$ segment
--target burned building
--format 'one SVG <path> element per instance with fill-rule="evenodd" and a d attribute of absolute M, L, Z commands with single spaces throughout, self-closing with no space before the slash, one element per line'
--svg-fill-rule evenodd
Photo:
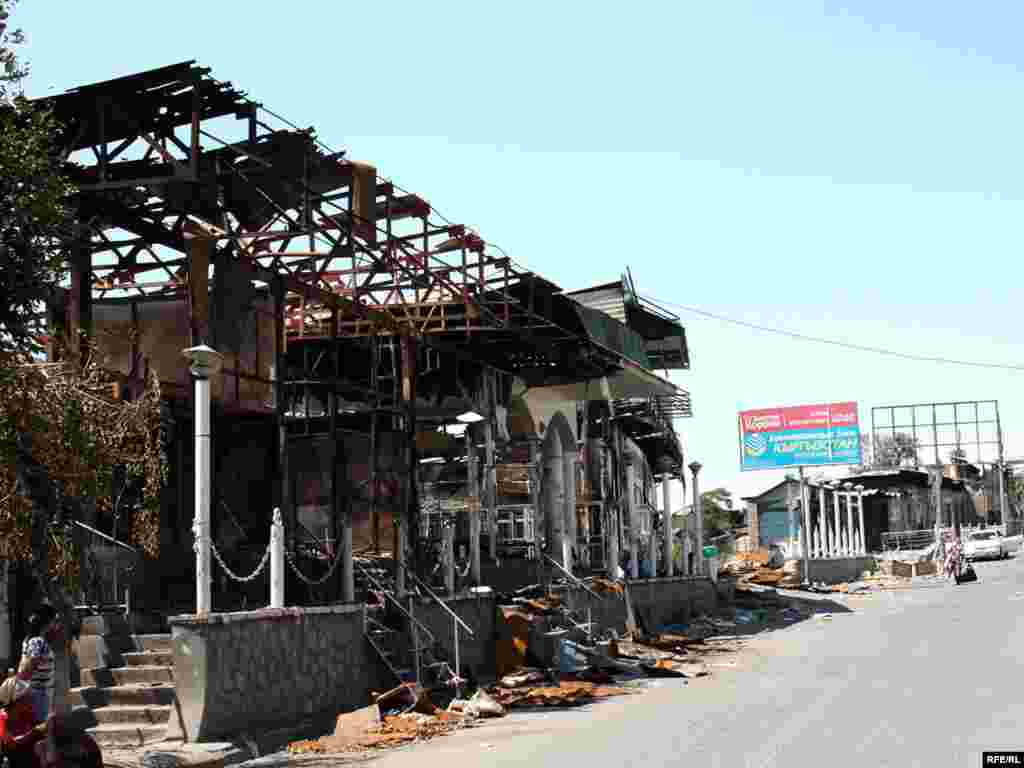
<path fill-rule="evenodd" d="M 631 278 L 572 293 L 519 266 L 472 230 L 442 219 L 424 198 L 401 189 L 371 166 L 324 147 L 312 130 L 297 129 L 191 61 L 78 88 L 44 100 L 65 127 L 68 172 L 77 186 L 75 230 L 62 245 L 71 283 L 49 309 L 50 337 L 70 339 L 70 354 L 101 348 L 121 381 L 120 397 L 135 397 L 150 370 L 158 374 L 167 404 L 171 473 L 164 495 L 161 563 L 148 563 L 136 575 L 136 603 L 166 612 L 189 608 L 193 586 L 193 393 L 183 349 L 205 343 L 221 353 L 224 365 L 212 376 L 212 538 L 216 607 L 233 609 L 262 604 L 264 587 L 238 578 L 262 563 L 272 509 L 281 509 L 288 543 L 290 603 L 352 602 L 382 561 L 397 592 L 421 581 L 451 592 L 460 586 L 527 583 L 549 567 L 573 573 L 610 572 L 622 561 L 629 576 L 672 571 L 670 522 L 655 498 L 683 473 L 683 450 L 674 422 L 691 414 L 689 395 L 653 371 L 689 368 L 685 333 L 677 318 L 637 297 Z"/>

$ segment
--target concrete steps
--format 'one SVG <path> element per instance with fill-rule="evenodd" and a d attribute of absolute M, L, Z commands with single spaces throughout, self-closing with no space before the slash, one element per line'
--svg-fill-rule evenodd
<path fill-rule="evenodd" d="M 108 654 L 110 665 L 80 669 L 81 687 L 71 690 L 71 704 L 79 708 L 76 715 L 101 747 L 126 747 L 141 746 L 165 738 L 171 719 L 177 716 L 173 668 L 172 640 L 170 635 L 148 635 L 124 636 L 119 631 L 104 636 L 107 648 L 117 648 L 117 652 Z"/>
<path fill-rule="evenodd" d="M 171 635 L 134 635 L 135 645 L 143 651 L 165 652 L 169 653 L 173 651 L 173 643 Z"/>
<path fill-rule="evenodd" d="M 91 710 L 93 718 L 96 722 L 91 726 L 102 725 L 122 724 L 137 725 L 166 725 L 169 721 L 172 711 L 172 706 L 145 706 L 111 705 Z"/>
<path fill-rule="evenodd" d="M 169 651 L 153 651 L 129 652 L 122 654 L 123 659 L 128 667 L 146 666 L 149 667 L 167 667 L 169 668 L 173 666 L 173 652 Z"/>
<path fill-rule="evenodd" d="M 140 747 L 150 743 L 162 740 L 167 730 L 166 724 L 154 725 L 122 724 L 103 724 L 87 730 L 101 747 Z"/>
<path fill-rule="evenodd" d="M 91 686 L 71 689 L 71 706 L 86 706 L 94 710 L 110 706 L 137 707 L 171 706 L 175 700 L 175 687 L 171 684 L 164 683 L 156 685 L 131 685 L 111 687 L 99 687 Z"/>
<path fill-rule="evenodd" d="M 95 686 L 110 687 L 114 686 L 163 682 L 173 682 L 173 669 L 168 666 L 149 666 L 138 665 L 109 669 L 81 669 L 81 680 L 84 686 Z"/>

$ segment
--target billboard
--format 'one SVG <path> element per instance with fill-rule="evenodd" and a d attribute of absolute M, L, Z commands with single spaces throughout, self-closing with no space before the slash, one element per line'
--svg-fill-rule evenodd
<path fill-rule="evenodd" d="M 742 471 L 805 466 L 822 466 L 861 463 L 861 445 L 857 402 L 773 408 L 739 412 L 740 462 Z"/>

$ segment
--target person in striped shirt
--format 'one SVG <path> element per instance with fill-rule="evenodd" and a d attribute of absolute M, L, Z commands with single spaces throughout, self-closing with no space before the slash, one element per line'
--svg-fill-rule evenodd
<path fill-rule="evenodd" d="M 21 661 L 18 671 L 18 677 L 29 682 L 36 721 L 43 722 L 47 720 L 52 702 L 54 682 L 54 655 L 51 645 L 59 629 L 59 621 L 53 607 L 43 604 L 30 617 L 27 624 L 26 638 L 23 644 Z"/>

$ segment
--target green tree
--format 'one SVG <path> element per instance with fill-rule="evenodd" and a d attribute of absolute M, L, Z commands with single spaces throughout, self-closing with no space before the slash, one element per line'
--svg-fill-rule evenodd
<path fill-rule="evenodd" d="M 730 532 L 744 523 L 744 511 L 735 508 L 734 500 L 732 494 L 729 490 L 720 487 L 701 493 L 704 523 L 705 540 Z"/>
<path fill-rule="evenodd" d="M 896 433 L 889 435 L 875 435 L 873 442 L 873 453 L 872 462 L 873 466 L 881 468 L 892 468 L 909 465 L 917 465 L 918 459 L 919 441 L 909 434 L 903 433 Z"/>
<path fill-rule="evenodd" d="M 17 0 L 0 0 L 0 351 L 33 351 L 39 348 L 32 336 L 32 318 L 40 313 L 62 277 L 61 235 L 69 220 L 68 199 L 73 189 L 63 172 L 63 158 L 60 151 L 62 129 L 51 112 L 30 103 L 24 96 L 23 84 L 29 68 L 18 58 L 18 47 L 25 40 L 22 31 L 9 29 L 8 19 Z"/>

